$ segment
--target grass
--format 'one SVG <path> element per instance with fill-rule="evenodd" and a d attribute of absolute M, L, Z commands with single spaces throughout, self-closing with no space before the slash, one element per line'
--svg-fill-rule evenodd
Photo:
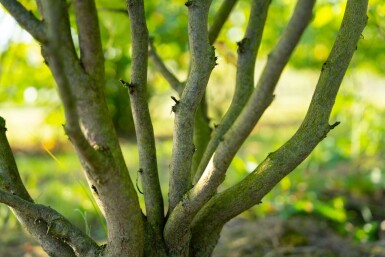
<path fill-rule="evenodd" d="M 300 213 L 316 214 L 327 220 L 343 225 L 350 222 L 348 212 L 345 208 L 345 204 L 353 198 L 368 196 L 385 188 L 385 183 L 383 179 L 385 166 L 380 157 L 382 151 L 370 156 L 364 152 L 354 158 L 346 154 L 347 150 L 340 146 L 346 139 L 346 134 L 350 127 L 346 126 L 332 132 L 311 155 L 308 159 L 278 185 L 264 200 L 262 204 L 245 213 L 247 217 L 263 216 L 278 213 L 284 217 L 288 217 Z M 91 198 L 91 194 L 81 170 L 81 166 L 74 152 L 68 151 L 49 152 L 45 151 L 33 154 L 19 152 L 15 154 L 22 179 L 35 201 L 53 207 L 72 221 L 75 225 L 89 231 L 93 237 L 102 240 L 105 236 L 105 230 Z M 275 150 L 296 130 L 296 122 L 291 126 L 279 126 L 269 123 L 261 123 L 256 129 L 235 158 L 227 174 L 223 188 L 231 186 L 241 180 L 263 160 L 267 153 Z M 170 138 L 157 139 L 159 172 L 164 199 L 167 199 L 169 170 L 172 143 Z M 134 142 L 125 141 L 122 145 L 124 155 L 132 180 L 136 180 L 139 167 L 137 150 Z M 138 194 L 142 208 L 144 207 L 143 196 Z M 368 224 L 374 220 L 369 218 L 362 225 Z M 369 204 L 371 199 L 362 204 Z M 366 235 L 362 239 L 370 237 Z M 142 188 L 139 182 L 138 187 Z"/>
<path fill-rule="evenodd" d="M 385 125 L 382 118 L 385 113 L 383 106 L 374 105 L 359 94 L 343 91 L 337 100 L 331 122 L 337 120 L 341 122 L 303 163 L 277 186 L 271 193 L 267 195 L 261 204 L 244 213 L 244 217 L 255 218 L 273 214 L 286 218 L 300 214 L 315 215 L 330 222 L 341 234 L 350 234 L 360 241 L 376 240 L 375 229 L 385 217 L 379 207 L 379 192 L 385 191 L 385 164 L 382 158 L 385 152 Z M 9 126 L 11 144 L 14 148 L 19 169 L 25 185 L 36 202 L 48 205 L 57 210 L 79 227 L 87 231 L 97 240 L 103 241 L 106 235 L 103 223 L 91 198 L 92 194 L 82 173 L 80 164 L 68 141 L 57 136 L 59 132 L 53 133 L 54 137 L 43 140 L 43 145 L 33 135 L 33 141 L 39 142 L 32 147 L 28 142 L 28 149 L 23 149 L 24 144 L 19 142 Z M 297 129 L 304 114 L 310 95 L 305 96 L 306 101 L 298 102 L 298 93 L 302 90 L 312 92 L 303 85 L 296 85 L 296 80 L 286 88 L 277 90 L 277 100 L 266 113 L 231 164 L 224 183 L 221 189 L 231 186 L 238 182 L 257 166 L 265 158 L 268 153 L 274 151 L 286 141 Z M 151 110 L 156 109 L 163 115 L 154 122 L 155 132 L 160 131 L 156 140 L 160 181 L 165 204 L 167 204 L 168 185 L 172 143 L 171 139 L 172 117 L 167 107 L 159 108 L 158 103 L 173 104 L 166 93 L 163 98 L 159 97 L 150 106 Z M 137 147 L 135 141 L 122 141 L 122 149 L 133 183 L 137 180 L 139 167 Z M 6 232 L 20 227 L 6 207 L 0 206 L 0 218 L 3 222 L 1 226 Z M 138 194 L 141 205 L 144 210 L 143 195 Z M 354 211 L 348 208 L 353 202 L 355 206 Z M 138 187 L 142 188 L 139 180 Z M 215 123 L 217 118 L 212 118 Z"/>

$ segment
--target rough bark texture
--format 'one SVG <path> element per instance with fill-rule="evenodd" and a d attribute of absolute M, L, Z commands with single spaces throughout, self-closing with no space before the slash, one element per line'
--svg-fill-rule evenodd
<path fill-rule="evenodd" d="M 337 93 L 366 23 L 367 0 L 348 0 L 342 24 L 331 52 L 323 67 L 310 105 L 302 124 L 289 141 L 272 153 L 250 174 L 239 183 L 220 193 L 216 193 L 234 156 L 272 101 L 275 87 L 283 70 L 311 19 L 315 0 L 299 0 L 281 37 L 271 52 L 263 71 L 254 89 L 254 68 L 271 0 L 253 0 L 244 39 L 238 43 L 238 56 L 235 94 L 230 107 L 219 126 L 212 135 L 207 114 L 208 103 L 204 97 L 211 72 L 216 64 L 215 50 L 212 46 L 235 5 L 237 0 L 225 0 L 216 12 L 213 23 L 208 27 L 208 17 L 211 0 L 187 0 L 189 45 L 191 54 L 191 68 L 186 82 L 181 82 L 166 66 L 149 40 L 143 0 L 126 0 L 130 25 L 132 57 L 130 82 L 120 81 L 127 88 L 134 119 L 140 162 L 139 173 L 142 181 L 146 211 L 144 216 L 139 206 L 138 197 L 128 172 L 106 103 L 104 89 L 105 82 L 103 48 L 101 42 L 96 5 L 93 0 L 73 0 L 75 20 L 79 35 L 80 57 L 76 52 L 72 36 L 67 1 L 36 0 L 42 21 L 29 12 L 17 0 L 0 0 L 0 2 L 19 23 L 41 44 L 42 54 L 55 79 L 63 105 L 66 120 L 65 131 L 72 143 L 85 171 L 85 175 L 107 222 L 108 238 L 105 245 L 100 246 L 59 213 L 49 207 L 34 203 L 23 184 L 5 134 L 5 120 L 0 117 L 0 202 L 9 206 L 22 224 L 42 246 L 50 256 L 105 256 L 109 257 L 128 256 L 136 257 L 145 256 L 191 256 L 205 257 L 211 255 L 224 224 L 234 217 L 260 202 L 267 193 L 305 159 L 323 138 L 340 123 L 329 124 L 330 115 Z M 148 57 L 152 59 L 154 65 L 178 94 L 180 99 L 174 98 L 175 104 L 173 108 L 175 116 L 168 213 L 164 216 L 164 205 L 159 180 L 154 133 L 146 96 Z"/>
<path fill-rule="evenodd" d="M 338 90 L 357 45 L 358 41 L 367 21 L 366 11 L 367 1 L 352 0 L 348 2 L 341 28 L 331 52 L 323 68 L 307 114 L 299 129 L 289 141 L 276 151 L 269 154 L 265 160 L 248 176 L 238 184 L 213 197 L 197 216 L 193 225 L 193 231 L 192 248 L 197 256 L 209 256 L 215 245 L 221 229 L 227 221 L 256 204 L 284 177 L 304 160 L 321 140 L 326 137 L 328 132 L 338 124 L 329 125 L 329 118 Z"/>
<path fill-rule="evenodd" d="M 63 102 L 67 122 L 65 129 L 79 156 L 86 173 L 88 181 L 91 187 L 96 188 L 98 201 L 107 221 L 108 233 L 108 242 L 105 250 L 108 256 L 141 256 L 143 251 L 143 233 L 142 216 L 135 189 L 131 181 L 107 107 L 104 94 L 104 78 L 99 81 L 101 74 L 88 74 L 77 58 L 70 33 L 70 28 L 67 10 L 67 5 L 65 1 L 41 1 L 47 26 L 48 43 L 43 46 L 48 64 L 58 85 L 60 95 Z M 94 65 L 104 65 L 98 61 L 100 55 L 84 54 L 80 58 L 86 58 L 84 62 L 91 67 L 89 71 L 103 69 Z M 91 30 L 98 29 L 98 25 L 91 25 L 85 33 L 99 33 Z M 91 41 L 80 41 L 84 44 Z M 96 22 L 94 18 L 89 23 Z"/>
<path fill-rule="evenodd" d="M 238 42 L 238 53 L 237 70 L 234 95 L 230 106 L 228 110 L 218 126 L 214 130 L 213 135 L 203 155 L 200 163 L 196 171 L 193 175 L 195 177 L 194 182 L 197 182 L 207 166 L 213 154 L 218 146 L 224 135 L 231 126 L 242 110 L 250 96 L 254 88 L 254 75 L 255 63 L 260 45 L 269 7 L 271 0 L 265 0 L 261 1 L 255 0 L 252 3 L 249 20 L 245 35 L 242 41 Z"/>
<path fill-rule="evenodd" d="M 211 1 L 205 0 L 188 1 L 188 22 L 189 40 L 191 56 L 191 71 L 188 78 L 180 100 L 175 104 L 175 119 L 173 147 L 170 182 L 169 203 L 169 213 L 183 197 L 183 195 L 191 188 L 191 177 L 190 172 L 192 164 L 192 159 L 195 149 L 193 142 L 193 133 L 195 114 L 204 93 L 211 71 L 214 67 L 215 63 L 215 54 L 214 49 L 209 43 L 207 26 L 208 12 Z"/>
<path fill-rule="evenodd" d="M 132 53 L 131 76 L 131 81 L 128 85 L 128 91 L 131 101 L 131 107 L 133 115 L 138 146 L 139 150 L 139 156 L 140 164 L 139 173 L 141 177 L 143 187 L 143 191 L 145 199 L 147 220 L 150 224 L 155 232 L 158 238 L 161 238 L 164 224 L 164 217 L 163 200 L 158 175 L 157 162 L 154 135 L 153 129 L 148 107 L 146 90 L 147 82 L 148 50 L 147 46 L 149 41 L 147 28 L 144 13 L 144 8 L 143 1 L 127 1 L 127 6 L 130 20 L 132 40 Z"/>
<path fill-rule="evenodd" d="M 22 183 L 13 155 L 5 134 L 6 133 L 5 120 L 0 116 L 0 186 L 1 192 L 7 192 L 18 197 L 23 199 L 33 204 L 33 201 Z M 60 252 L 69 256 L 75 256 L 75 254 L 70 247 L 47 232 L 47 223 L 35 223 L 35 219 L 26 213 L 15 208 L 12 209 L 19 221 L 40 244 L 46 252 L 52 256 L 57 256 L 56 253 Z M 0 202 L 4 202 L 1 199 Z"/>

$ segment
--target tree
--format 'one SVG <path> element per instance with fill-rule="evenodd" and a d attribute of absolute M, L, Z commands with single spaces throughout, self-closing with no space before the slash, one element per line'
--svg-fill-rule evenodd
<path fill-rule="evenodd" d="M 186 82 L 179 81 L 165 65 L 157 53 L 148 35 L 143 0 L 127 0 L 127 9 L 130 22 L 132 56 L 130 81 L 121 80 L 129 94 L 135 129 L 140 161 L 140 174 L 145 202 L 145 216 L 140 208 L 136 191 L 128 172 L 106 103 L 104 88 L 105 78 L 103 50 L 99 30 L 97 11 L 94 0 L 72 1 L 79 37 L 80 56 L 77 54 L 71 34 L 68 3 L 64 0 L 36 0 L 41 18 L 37 17 L 16 0 L 0 0 L 2 4 L 9 12 L 41 45 L 41 52 L 56 82 L 65 112 L 66 123 L 63 127 L 73 145 L 85 172 L 85 175 L 106 220 L 108 229 L 108 240 L 105 245 L 99 245 L 59 213 L 47 206 L 34 203 L 22 182 L 10 147 L 5 136 L 5 120 L 0 118 L 0 201 L 10 207 L 24 227 L 36 238 L 48 254 L 54 256 L 210 256 L 224 224 L 247 209 L 259 203 L 268 192 L 306 158 L 323 138 L 340 123 L 329 124 L 329 118 L 339 88 L 367 21 L 367 0 L 348 0 L 342 24 L 328 58 L 324 63 L 306 116 L 295 134 L 275 152 L 269 153 L 264 161 L 239 183 L 219 193 L 217 191 L 233 158 L 274 98 L 274 89 L 285 66 L 311 19 L 315 0 L 298 0 L 292 15 L 278 42 L 270 54 L 262 74 L 254 88 L 254 67 L 271 0 L 251 0 L 250 15 L 244 39 L 238 43 L 236 88 L 230 107 L 220 123 L 212 133 L 208 123 L 205 91 L 211 72 L 217 63 L 213 44 L 237 1 L 229 0 L 223 2 L 208 29 L 208 15 L 211 1 L 193 0 L 185 2 L 188 12 L 188 34 L 191 57 L 191 65 Z M 175 115 L 168 209 L 166 216 L 159 182 L 154 135 L 146 95 L 148 57 L 177 92 L 180 99 L 174 98 L 175 104 L 172 109 Z"/>

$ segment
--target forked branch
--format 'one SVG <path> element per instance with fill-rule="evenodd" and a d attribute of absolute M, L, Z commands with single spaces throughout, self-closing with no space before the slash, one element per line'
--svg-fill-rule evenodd
<path fill-rule="evenodd" d="M 93 76 L 95 80 L 104 80 L 104 55 L 102 47 L 98 18 L 95 4 L 94 0 L 73 0 L 76 20 L 76 24 L 78 29 L 80 52 L 80 56 L 82 64 L 85 70 L 89 75 Z M 101 82 L 99 85 L 103 85 Z"/>
<path fill-rule="evenodd" d="M 303 123 L 291 139 L 275 152 L 269 154 L 265 160 L 248 176 L 238 184 L 213 197 L 198 214 L 193 223 L 192 250 L 199 256 L 207 256 L 213 250 L 203 246 L 209 244 L 213 245 L 216 240 L 223 225 L 232 218 L 256 204 L 284 177 L 288 174 L 303 161 L 334 126 L 328 124 L 331 111 L 340 85 L 356 48 L 358 41 L 367 21 L 366 15 L 368 0 L 349 0 L 345 12 L 341 27 L 331 52 L 322 71 L 309 108 Z"/>
<path fill-rule="evenodd" d="M 47 32 L 48 43 L 44 47 L 48 63 L 58 85 L 59 92 L 64 106 L 66 121 L 67 123 L 64 128 L 67 134 L 83 159 L 94 168 L 103 166 L 102 156 L 91 146 L 85 137 L 80 127 L 78 114 L 75 97 L 71 89 L 70 83 L 65 70 L 66 66 L 65 59 L 76 59 L 75 50 L 72 43 L 68 18 L 67 13 L 62 9 L 66 6 L 65 1 L 56 1 L 56 4 L 51 4 L 44 0 L 42 3 L 45 11 L 45 19 L 48 21 Z M 56 31 L 63 31 L 60 34 Z M 64 54 L 67 54 L 66 58 L 64 58 Z M 78 71 L 80 74 L 80 66 Z"/>
<path fill-rule="evenodd" d="M 184 86 L 184 83 L 180 82 L 176 77 L 166 66 L 164 62 L 157 52 L 152 40 L 150 38 L 149 45 L 149 56 L 152 60 L 156 68 L 162 75 L 167 81 L 174 90 L 176 90 L 181 97 Z M 213 44 L 216 40 L 225 23 L 238 0 L 224 0 L 219 9 L 215 15 L 214 20 L 209 29 L 209 43 Z"/>
<path fill-rule="evenodd" d="M 188 21 L 190 50 L 192 59 L 191 62 L 191 71 L 188 76 L 187 83 L 177 107 L 175 110 L 175 116 L 172 159 L 171 166 L 169 201 L 169 212 L 170 214 L 178 202 L 182 200 L 182 196 L 191 188 L 191 174 L 192 160 L 195 149 L 193 142 L 194 124 L 196 111 L 203 96 L 212 70 L 215 65 L 215 52 L 213 48 L 209 43 L 207 27 L 208 13 L 211 1 L 205 0 L 194 0 L 186 2 L 189 14 Z M 172 253 L 176 255 L 181 254 L 183 255 L 188 241 L 188 237 L 178 238 L 178 235 L 174 234 L 166 229 L 164 233 L 166 243 Z M 171 222 L 169 217 L 168 222 Z"/>
<path fill-rule="evenodd" d="M 171 167 L 169 202 L 169 213 L 183 197 L 183 195 L 191 188 L 191 178 L 190 174 L 195 146 L 193 144 L 193 130 L 196 111 L 204 93 L 211 72 L 215 65 L 215 53 L 213 47 L 209 44 L 207 27 L 208 11 L 211 1 L 205 0 L 194 0 L 187 2 L 189 14 L 188 20 L 189 26 L 189 41 L 192 60 L 191 70 L 184 90 L 182 96 L 175 113 L 175 120 L 173 142 L 173 149 Z"/>
<path fill-rule="evenodd" d="M 5 121 L 1 116 L 0 119 L 0 189 L 7 192 L 18 196 L 28 202 L 33 203 L 32 199 L 25 188 L 20 177 L 13 154 L 5 134 L 6 130 Z M 64 242 L 57 239 L 50 234 L 46 234 L 47 227 L 42 224 L 36 224 L 34 219 L 24 212 L 14 209 L 14 212 L 17 218 L 30 233 L 35 238 L 36 238 L 45 251 L 49 254 L 53 254 L 57 252 L 60 252 L 67 256 L 75 256 L 75 254 L 71 247 Z"/>
<path fill-rule="evenodd" d="M 57 239 L 70 246 L 78 257 L 87 257 L 96 256 L 102 249 L 90 238 L 76 227 L 63 216 L 56 211 L 46 206 L 40 204 L 36 204 L 25 200 L 15 194 L 10 193 L 0 189 L 0 202 L 5 204 L 22 214 L 29 217 L 35 221 L 35 224 L 43 223 L 46 228 L 46 234 L 48 234 L 52 237 Z"/>
<path fill-rule="evenodd" d="M 200 184 L 193 187 L 186 195 L 171 214 L 165 229 L 165 233 L 173 234 L 177 238 L 184 237 L 187 232 L 188 234 L 190 225 L 195 215 L 199 210 L 210 198 L 215 193 L 216 187 L 220 184 L 212 185 L 207 181 L 204 181 L 207 183 L 203 186 L 211 185 L 207 189 Z M 253 2 L 252 7 L 248 29 L 246 35 L 250 36 L 254 35 L 251 33 L 257 33 L 257 36 L 253 36 L 253 39 L 246 38 L 247 43 L 243 46 L 248 55 L 245 56 L 240 55 L 240 66 L 246 69 L 246 72 L 241 72 L 251 88 L 253 87 L 254 65 L 260 41 L 260 37 L 262 33 L 270 1 L 263 1 L 261 2 L 257 0 Z M 219 180 L 216 182 L 220 182 L 223 180 Z"/>
<path fill-rule="evenodd" d="M 271 0 L 254 0 L 252 2 L 249 20 L 244 38 L 242 41 L 238 42 L 238 52 L 237 69 L 235 91 L 231 104 L 221 122 L 214 131 L 211 139 L 204 153 L 201 161 L 196 171 L 193 169 L 194 183 L 196 183 L 206 168 L 214 152 L 223 138 L 224 134 L 227 132 L 241 112 L 250 96 L 254 88 L 254 78 L 255 64 L 262 37 Z"/>
<path fill-rule="evenodd" d="M 104 77 L 98 80 L 102 74 L 91 74 L 101 67 L 88 69 L 86 73 L 80 64 L 73 47 L 67 10 L 66 1 L 52 1 L 46 0 L 41 2 L 48 28 L 49 42 L 43 46 L 48 63 L 58 85 L 61 98 L 63 102 L 67 122 L 66 129 L 79 156 L 87 176 L 88 183 L 96 191 L 95 196 L 106 218 L 108 230 L 108 242 L 105 250 L 107 254 L 112 256 L 120 254 L 128 256 L 140 256 L 143 251 L 143 235 L 144 231 L 142 216 L 137 196 L 122 155 L 121 149 L 104 98 Z"/>
<path fill-rule="evenodd" d="M 217 150 L 211 158 L 211 162 L 200 179 L 195 187 L 200 189 L 193 194 L 201 194 L 201 191 L 212 190 L 217 188 L 224 178 L 224 175 L 230 164 L 233 158 L 239 149 L 259 120 L 264 112 L 270 104 L 273 99 L 273 92 L 280 76 L 291 55 L 298 43 L 305 29 L 311 20 L 313 7 L 316 0 L 299 0 L 295 8 L 293 15 L 277 45 L 272 52 L 264 70 L 252 95 L 237 119 L 232 126 L 223 137 L 223 139 L 219 144 Z"/>

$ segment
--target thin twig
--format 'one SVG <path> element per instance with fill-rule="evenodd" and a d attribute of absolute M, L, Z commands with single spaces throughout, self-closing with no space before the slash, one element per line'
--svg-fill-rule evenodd
<path fill-rule="evenodd" d="M 238 0 L 224 0 L 216 14 L 214 18 L 214 20 L 209 29 L 209 40 L 210 44 L 213 44 L 216 40 L 219 34 L 230 14 Z"/>
<path fill-rule="evenodd" d="M 162 75 L 167 81 L 174 90 L 181 96 L 182 94 L 183 89 L 183 85 L 172 72 L 168 69 L 163 61 L 158 54 L 155 47 L 152 39 L 150 39 L 149 42 L 149 56 L 151 59 L 156 68 Z"/>

